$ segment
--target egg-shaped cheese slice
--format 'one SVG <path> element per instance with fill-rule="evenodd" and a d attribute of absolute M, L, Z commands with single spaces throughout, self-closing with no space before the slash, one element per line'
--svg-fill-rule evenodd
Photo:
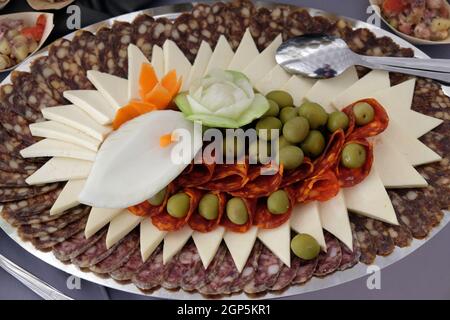
<path fill-rule="evenodd" d="M 86 183 L 79 197 L 80 203 L 99 208 L 125 208 L 142 202 L 148 199 L 165 187 L 181 173 L 189 164 L 202 146 L 201 126 L 186 120 L 181 112 L 166 110 L 149 112 L 126 123 L 107 137 L 100 149 Z M 170 134 L 173 142 L 165 146 L 160 146 L 160 138 Z"/>

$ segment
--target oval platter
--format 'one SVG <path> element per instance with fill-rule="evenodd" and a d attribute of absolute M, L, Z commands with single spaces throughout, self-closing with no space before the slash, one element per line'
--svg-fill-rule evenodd
<path fill-rule="evenodd" d="M 176 291 L 169 291 L 163 288 L 158 289 L 149 293 L 140 290 L 132 284 L 119 283 L 110 278 L 102 278 L 91 272 L 84 272 L 74 265 L 61 262 L 50 252 L 43 252 L 38 250 L 29 242 L 24 242 L 18 235 L 16 229 L 0 217 L 0 228 L 10 237 L 28 252 L 52 266 L 77 277 L 108 287 L 126 292 L 158 298 L 177 299 L 205 299 L 205 296 L 198 293 L 189 293 L 182 290 Z M 252 297 L 252 299 L 270 299 L 286 297 L 331 287 L 365 276 L 367 272 L 367 266 L 360 263 L 350 269 L 335 273 L 323 279 L 315 278 L 301 286 L 292 286 L 280 293 L 269 292 L 260 297 Z M 156 17 L 164 17 L 170 19 L 174 19 L 181 13 L 192 9 L 192 3 L 159 7 L 126 14 L 94 24 L 83 29 L 93 32 L 102 26 L 111 26 L 114 20 L 131 22 L 138 14 L 146 13 Z M 372 31 L 376 36 L 388 36 L 401 46 L 413 49 L 416 57 L 421 58 L 429 58 L 426 54 L 406 41 L 395 35 L 378 27 L 351 18 L 339 17 L 318 9 L 307 9 L 312 16 L 321 15 L 335 19 L 339 18 L 345 20 L 355 28 L 366 28 Z M 446 226 L 450 220 L 450 216 L 446 214 L 438 226 L 433 229 L 425 240 L 413 240 L 410 246 L 403 248 L 396 248 L 394 252 L 386 257 L 377 256 L 376 265 L 381 268 L 387 267 L 412 253 Z M 242 293 L 236 295 L 220 297 L 222 299 L 249 299 L 248 295 Z M 28 60 L 15 70 L 28 71 L 33 58 Z M 258 2 L 255 4 L 270 7 L 276 3 Z M 46 54 L 48 49 L 44 48 L 35 57 Z M 2 84 L 10 82 L 9 76 L 3 80 Z M 71 39 L 75 33 L 71 33 L 64 38 Z"/>

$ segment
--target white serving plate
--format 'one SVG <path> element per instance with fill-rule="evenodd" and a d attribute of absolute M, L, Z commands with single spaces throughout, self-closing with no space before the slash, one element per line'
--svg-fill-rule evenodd
<path fill-rule="evenodd" d="M 162 288 L 149 292 L 143 292 L 131 283 L 120 283 L 110 278 L 101 277 L 93 273 L 80 270 L 77 266 L 61 262 L 50 252 L 43 252 L 38 250 L 29 242 L 25 242 L 17 235 L 17 230 L 0 217 L 0 228 L 25 250 L 54 267 L 70 274 L 91 282 L 118 290 L 151 297 L 170 299 L 187 299 L 191 300 L 210 299 L 198 293 L 192 293 L 181 290 L 177 291 L 170 291 Z M 360 263 L 350 269 L 337 272 L 324 278 L 314 278 L 305 284 L 291 286 L 283 292 L 269 292 L 264 295 L 250 298 L 245 293 L 229 296 L 220 297 L 220 299 L 237 299 L 241 300 L 252 299 L 273 299 L 297 295 L 331 287 L 348 282 L 367 275 L 367 266 Z M 89 26 L 83 29 L 93 32 L 103 25 L 111 25 L 115 20 L 131 22 L 139 13 L 147 13 L 156 17 L 165 17 L 171 19 L 175 18 L 182 12 L 191 10 L 192 3 L 159 7 L 126 14 Z M 450 220 L 450 213 L 446 212 L 439 226 L 433 229 L 427 238 L 423 240 L 414 239 L 409 247 L 403 248 L 396 248 L 392 254 L 386 257 L 376 256 L 375 264 L 382 269 L 400 260 L 415 251 L 429 240 L 447 225 Z M 349 18 L 336 16 L 317 9 L 308 9 L 311 15 L 321 15 L 333 18 L 342 18 L 349 22 L 356 28 L 365 28 L 369 29 L 378 36 L 390 36 L 399 46 L 412 48 L 417 58 L 429 58 L 426 54 L 403 39 L 377 27 L 367 23 Z M 17 70 L 28 71 L 32 58 L 18 67 Z M 255 4 L 270 7 L 278 4 L 266 2 L 259 2 Z M 47 54 L 47 49 L 45 48 L 35 57 Z M 9 74 L 0 85 L 10 82 Z M 75 33 L 71 33 L 64 38 L 71 39 Z"/>

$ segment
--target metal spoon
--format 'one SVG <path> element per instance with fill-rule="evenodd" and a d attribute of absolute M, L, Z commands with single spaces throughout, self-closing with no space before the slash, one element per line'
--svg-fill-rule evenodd
<path fill-rule="evenodd" d="M 345 41 L 337 37 L 326 35 L 306 35 L 292 38 L 286 41 L 277 49 L 276 58 L 277 63 L 290 73 L 299 74 L 314 78 L 329 78 L 337 76 L 342 73 L 351 66 L 358 65 L 364 66 L 373 69 L 377 69 L 414 75 L 438 80 L 443 82 L 450 83 L 450 60 L 440 59 L 390 58 L 392 57 L 375 57 L 359 55 L 350 50 Z"/>

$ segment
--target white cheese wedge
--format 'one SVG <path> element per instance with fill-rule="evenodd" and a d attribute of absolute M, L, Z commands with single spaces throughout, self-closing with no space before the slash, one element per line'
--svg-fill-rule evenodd
<path fill-rule="evenodd" d="M 351 227 L 345 201 L 344 196 L 342 188 L 337 195 L 333 198 L 327 201 L 319 202 L 319 210 L 321 223 L 323 228 L 332 234 L 341 241 L 351 250 L 353 250 L 353 240 Z"/>
<path fill-rule="evenodd" d="M 406 188 L 423 187 L 427 186 L 426 180 L 421 176 L 401 153 L 397 149 L 392 143 L 386 139 L 381 139 L 375 138 L 374 147 L 374 165 L 385 187 L 390 188 Z"/>
<path fill-rule="evenodd" d="M 240 71 L 240 72 L 252 62 L 259 54 L 259 52 L 251 34 L 249 29 L 247 28 L 234 55 L 227 69 L 231 70 Z"/>
<path fill-rule="evenodd" d="M 94 161 L 96 156 L 96 152 L 80 146 L 70 143 L 62 141 L 51 139 L 43 139 L 32 145 L 26 148 L 21 150 L 20 153 L 24 158 L 47 157 L 62 157 L 78 159 L 92 161 Z"/>
<path fill-rule="evenodd" d="M 282 225 L 276 228 L 270 229 L 258 229 L 258 237 L 266 247 L 274 253 L 286 266 L 290 267 L 291 261 L 290 245 L 291 235 L 290 221 L 288 220 Z"/>
<path fill-rule="evenodd" d="M 339 110 L 340 110 L 351 104 L 356 101 L 366 98 L 370 97 L 372 93 L 381 90 L 386 89 L 390 87 L 390 83 L 389 74 L 387 71 L 377 70 L 373 70 L 367 74 L 362 78 L 349 87 L 332 100 L 332 105 Z"/>
<path fill-rule="evenodd" d="M 140 227 L 140 247 L 142 259 L 145 262 L 151 255 L 158 246 L 163 240 L 167 232 L 159 230 L 158 228 L 154 226 L 150 218 L 146 218 L 141 222 Z"/>
<path fill-rule="evenodd" d="M 181 91 L 184 91 L 188 89 L 188 84 L 187 79 L 189 78 L 189 74 L 191 69 L 191 65 L 189 61 L 175 43 L 171 40 L 166 40 L 163 46 L 164 60 L 164 69 L 166 74 L 172 70 L 175 70 L 178 77 L 181 77 L 182 83 Z"/>
<path fill-rule="evenodd" d="M 106 245 L 108 249 L 110 248 L 122 239 L 136 227 L 144 218 L 144 217 L 134 215 L 127 210 L 123 210 L 123 211 L 113 218 L 110 222 L 106 238 Z"/>
<path fill-rule="evenodd" d="M 281 66 L 275 65 L 270 72 L 263 77 L 254 87 L 261 93 L 265 95 L 271 91 L 275 90 L 279 90 L 282 85 L 288 82 L 291 77 Z"/>
<path fill-rule="evenodd" d="M 229 65 L 234 55 L 234 53 L 225 36 L 221 35 L 212 54 L 205 71 L 205 75 L 209 73 L 213 69 L 219 69 L 226 70 Z"/>
<path fill-rule="evenodd" d="M 394 119 L 390 119 L 389 124 L 385 131 L 379 135 L 380 138 L 395 142 L 395 146 L 400 153 L 406 158 L 411 165 L 416 166 L 433 162 L 440 161 L 441 157 L 435 152 L 429 148 L 424 144 L 414 137 L 405 132 L 401 128 Z"/>
<path fill-rule="evenodd" d="M 78 107 L 74 105 L 66 105 L 62 106 L 57 106 L 53 107 L 45 108 L 41 110 L 44 117 L 48 120 L 53 120 L 72 127 L 85 133 L 99 140 L 103 141 L 106 136 L 112 131 L 112 128 L 108 126 L 103 126 L 99 124 L 92 118 L 88 114 Z"/>
<path fill-rule="evenodd" d="M 78 180 L 69 180 L 64 187 L 56 200 L 50 210 L 50 215 L 57 215 L 62 213 L 69 209 L 73 208 L 80 204 L 78 200 L 78 196 L 84 186 L 86 179 L 80 179 Z"/>
<path fill-rule="evenodd" d="M 165 264 L 169 262 L 184 246 L 192 235 L 193 231 L 189 226 L 190 225 L 186 225 L 178 231 L 168 232 L 164 238 L 163 253 L 163 263 Z"/>
<path fill-rule="evenodd" d="M 275 60 L 275 55 L 277 48 L 281 45 L 282 41 L 281 33 L 273 40 L 271 44 L 267 47 L 255 58 L 252 61 L 242 72 L 249 78 L 251 83 L 255 84 L 267 74 L 277 64 Z"/>
<path fill-rule="evenodd" d="M 130 44 L 128 47 L 128 100 L 140 99 L 139 90 L 140 87 L 139 82 L 140 74 L 142 65 L 146 63 L 150 64 L 147 58 L 139 48 L 135 44 Z"/>
<path fill-rule="evenodd" d="M 152 56 L 151 63 L 153 67 L 158 78 L 158 79 L 162 79 L 163 78 L 165 74 L 164 65 L 164 55 L 163 50 L 160 46 L 154 45 L 152 49 Z"/>
<path fill-rule="evenodd" d="M 30 124 L 30 130 L 32 135 L 38 137 L 48 138 L 71 143 L 87 148 L 94 151 L 98 151 L 101 141 L 90 136 L 76 129 L 58 122 L 54 121 L 44 121 L 42 122 Z"/>
<path fill-rule="evenodd" d="M 357 71 L 355 67 L 349 67 L 345 72 L 338 76 L 334 78 L 328 79 L 318 80 L 308 92 L 306 95 L 305 99 L 319 104 L 328 112 L 332 112 L 336 110 L 331 103 L 334 98 L 335 97 L 358 81 Z"/>
<path fill-rule="evenodd" d="M 321 247 L 323 251 L 326 251 L 326 243 L 324 237 L 321 221 L 320 219 L 319 206 L 318 202 L 315 201 L 305 204 L 296 205 L 293 209 L 290 221 L 291 228 L 298 233 L 303 233 L 308 234 L 316 239 L 316 240 Z"/>
<path fill-rule="evenodd" d="M 193 240 L 196 246 L 205 269 L 207 268 L 213 259 L 218 249 L 223 238 L 225 231 L 225 227 L 220 226 L 215 229 L 207 233 L 203 233 L 195 231 L 192 235 Z"/>
<path fill-rule="evenodd" d="M 373 93 L 372 97 L 379 99 L 388 99 L 389 105 L 386 106 L 386 108 L 392 108 L 390 107 L 403 109 L 403 111 L 410 110 L 411 108 L 414 95 L 415 86 L 416 82 L 416 77 L 391 87 L 387 89 L 378 91 Z"/>
<path fill-rule="evenodd" d="M 257 238 L 258 231 L 258 227 L 252 226 L 247 232 L 243 233 L 238 233 L 227 230 L 224 235 L 224 240 L 229 250 L 238 271 L 242 272 L 248 259 Z"/>
<path fill-rule="evenodd" d="M 64 97 L 73 104 L 79 107 L 88 114 L 101 125 L 106 125 L 110 124 L 113 120 L 115 116 L 115 110 L 103 96 L 99 91 L 95 90 L 68 90 L 63 93 Z"/>
<path fill-rule="evenodd" d="M 25 180 L 30 185 L 44 184 L 49 183 L 87 178 L 91 170 L 93 163 L 90 161 L 75 159 L 54 157 L 48 161 L 40 168 Z"/>
<path fill-rule="evenodd" d="M 194 82 L 196 80 L 202 78 L 206 70 L 208 63 L 210 60 L 212 54 L 212 50 L 208 43 L 206 41 L 202 41 L 198 52 L 193 65 L 190 71 L 190 72 L 189 76 L 187 80 L 187 84 L 188 86 Z"/>
<path fill-rule="evenodd" d="M 397 225 L 398 223 L 395 212 L 389 197 L 377 172 L 376 168 L 372 167 L 371 171 L 367 177 L 360 183 L 355 186 L 347 188 L 344 188 L 344 195 L 346 204 L 348 209 L 362 215 L 388 223 Z"/>
<path fill-rule="evenodd" d="M 128 103 L 128 80 L 112 75 L 98 71 L 94 70 L 87 70 L 87 77 L 95 87 L 103 96 L 110 104 L 116 111 Z"/>
<path fill-rule="evenodd" d="M 316 81 L 317 80 L 295 75 L 294 75 L 282 86 L 282 90 L 289 92 L 293 98 L 295 106 L 300 106 L 302 103 L 308 91 L 312 88 Z"/>
<path fill-rule="evenodd" d="M 96 208 L 92 208 L 89 215 L 87 223 L 85 229 L 85 238 L 89 238 L 105 226 L 119 214 L 125 210 L 123 209 L 114 209 Z"/>

